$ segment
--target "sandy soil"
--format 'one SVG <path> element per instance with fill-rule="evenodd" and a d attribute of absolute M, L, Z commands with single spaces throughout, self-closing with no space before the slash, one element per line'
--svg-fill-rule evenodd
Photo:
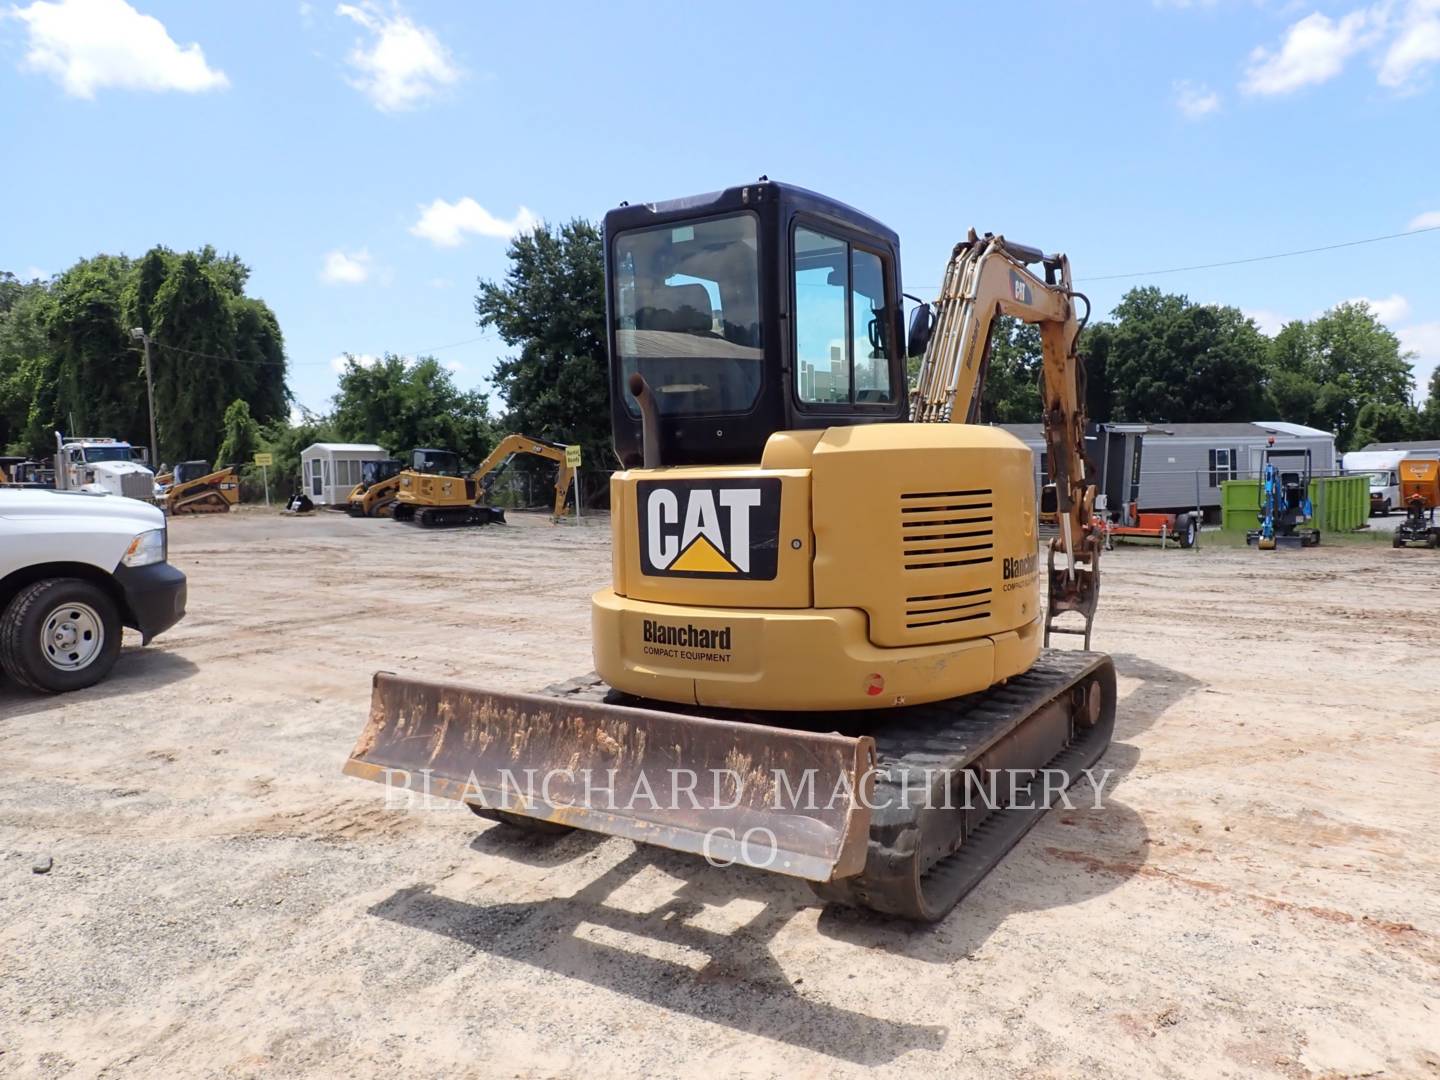
<path fill-rule="evenodd" d="M 925 930 L 817 905 L 804 884 L 578 833 L 547 844 L 481 822 L 462 809 L 423 813 L 386 809 L 383 789 L 338 772 L 365 716 L 370 672 L 381 667 L 527 690 L 589 669 L 587 594 L 609 578 L 608 532 L 600 521 L 563 529 L 527 519 L 510 528 L 438 533 L 326 514 L 301 520 L 254 512 L 174 522 L 171 555 L 191 577 L 190 616 L 150 648 L 129 645 L 107 684 L 63 699 L 0 691 L 0 1074 L 9 1076 L 492 1075 L 854 1075 L 873 1065 L 926 1076 L 1440 1076 L 1440 885 L 1433 792 L 1440 770 L 1439 555 L 1375 545 L 1268 554 L 1214 547 L 1197 553 L 1126 548 L 1109 555 L 1096 646 L 1113 654 L 1122 677 L 1112 799 L 1104 809 L 1052 813 L 946 923 Z"/>

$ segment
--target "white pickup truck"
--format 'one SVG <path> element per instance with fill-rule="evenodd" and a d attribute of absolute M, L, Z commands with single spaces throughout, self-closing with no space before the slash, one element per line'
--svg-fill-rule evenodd
<path fill-rule="evenodd" d="M 168 563 L 166 520 L 160 508 L 119 495 L 0 487 L 0 669 L 22 687 L 44 692 L 62 692 L 90 686 L 106 676 L 117 661 L 124 626 L 139 631 L 143 645 L 178 621 L 185 613 L 186 581 L 184 574 Z"/>

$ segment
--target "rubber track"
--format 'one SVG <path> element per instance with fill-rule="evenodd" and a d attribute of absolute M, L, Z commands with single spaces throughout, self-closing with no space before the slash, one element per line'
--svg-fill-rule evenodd
<path fill-rule="evenodd" d="M 913 795 L 938 776 L 957 776 L 1012 734 L 1023 738 L 1026 721 L 1037 718 L 1052 702 L 1067 701 L 1071 689 L 1082 683 L 1098 682 L 1104 698 L 1099 721 L 1092 727 L 1071 723 L 1075 737 L 1027 766 L 1065 770 L 1068 787 L 1105 752 L 1113 728 L 1115 692 L 1113 665 L 1106 655 L 1074 650 L 1045 650 L 1028 672 L 981 693 L 924 705 L 872 711 L 822 714 L 757 714 L 656 703 L 668 710 L 822 730 L 842 729 L 848 734 L 869 734 L 875 739 L 878 763 L 866 868 L 862 874 L 815 887 L 824 899 L 923 921 L 942 919 L 1044 815 L 1038 784 L 1020 789 L 1025 801 L 1036 809 L 999 809 L 992 812 L 926 809 Z M 592 674 L 545 688 L 548 695 L 644 707 L 650 702 L 618 693 Z M 931 800 L 932 805 L 944 806 L 944 797 Z M 903 798 L 906 790 L 912 792 L 911 805 Z"/>

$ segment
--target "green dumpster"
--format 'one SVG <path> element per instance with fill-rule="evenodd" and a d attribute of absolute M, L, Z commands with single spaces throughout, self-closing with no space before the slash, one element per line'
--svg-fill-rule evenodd
<path fill-rule="evenodd" d="M 1369 512 L 1369 488 L 1367 475 L 1313 478 L 1309 490 L 1313 513 L 1312 525 L 1323 532 L 1349 532 L 1367 525 Z M 1259 479 L 1222 481 L 1222 530 L 1243 533 L 1259 528 Z"/>

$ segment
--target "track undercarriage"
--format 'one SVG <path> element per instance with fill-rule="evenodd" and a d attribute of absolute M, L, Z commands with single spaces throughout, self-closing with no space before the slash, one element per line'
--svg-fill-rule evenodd
<path fill-rule="evenodd" d="M 417 506 L 411 503 L 396 502 L 390 512 L 394 520 L 402 522 L 411 522 L 425 528 L 479 526 L 506 522 L 504 509 L 482 505 L 434 506 Z"/>

